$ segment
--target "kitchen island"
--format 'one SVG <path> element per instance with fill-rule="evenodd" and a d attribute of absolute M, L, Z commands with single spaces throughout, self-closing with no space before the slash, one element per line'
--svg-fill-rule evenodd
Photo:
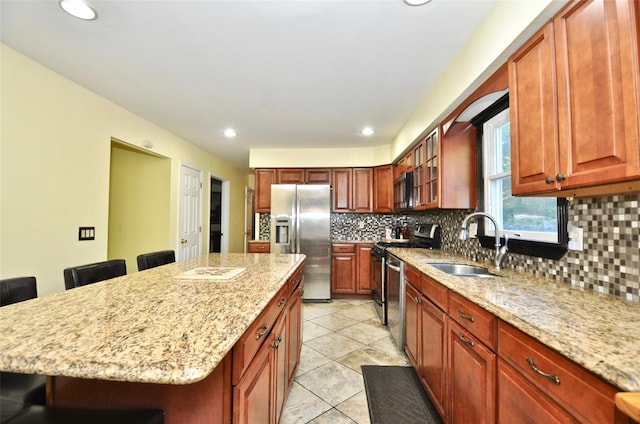
<path fill-rule="evenodd" d="M 43 374 L 48 376 L 47 403 L 58 405 L 119 406 L 154 406 L 165 410 L 167 423 L 189 422 L 196 423 L 228 422 L 231 418 L 232 392 L 250 364 L 234 364 L 235 351 L 246 332 L 253 331 L 257 319 L 264 338 L 248 337 L 261 342 L 268 339 L 275 320 L 288 310 L 286 298 L 301 292 L 304 255 L 210 254 L 1 308 L 0 369 L 4 371 Z M 204 278 L 191 274 L 195 268 L 242 268 L 239 275 L 229 279 Z M 242 346 L 241 355 L 248 355 L 253 351 Z"/>

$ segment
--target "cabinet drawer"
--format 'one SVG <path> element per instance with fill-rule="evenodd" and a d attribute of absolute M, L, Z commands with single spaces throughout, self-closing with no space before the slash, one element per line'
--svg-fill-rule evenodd
<path fill-rule="evenodd" d="M 335 253 L 355 253 L 356 248 L 355 244 L 332 244 L 332 252 Z"/>
<path fill-rule="evenodd" d="M 430 277 L 422 274 L 422 293 L 441 309 L 444 311 L 448 311 L 449 301 L 449 291 L 447 288 Z"/>
<path fill-rule="evenodd" d="M 258 350 L 263 343 L 268 337 L 270 332 L 280 313 L 284 308 L 287 302 L 291 289 L 290 284 L 285 284 L 267 306 L 265 309 L 247 330 L 233 348 L 233 385 L 237 384 L 248 366 Z"/>
<path fill-rule="evenodd" d="M 252 243 L 248 243 L 248 253 L 270 253 L 270 243 L 266 242 L 256 242 Z"/>
<path fill-rule="evenodd" d="M 494 351 L 496 351 L 497 337 L 497 319 L 494 315 L 454 292 L 451 292 L 449 298 L 448 315 Z"/>
<path fill-rule="evenodd" d="M 293 292 L 303 281 L 303 266 L 300 266 L 289 279 L 287 283 L 288 290 L 286 294 L 287 298 L 290 297 Z"/>
<path fill-rule="evenodd" d="M 590 373 L 583 368 L 506 323 L 499 322 L 499 356 L 521 373 L 528 380 L 548 396 L 555 400 L 581 422 L 600 423 L 610 423 L 615 422 L 615 413 L 614 398 L 616 389 Z"/>
<path fill-rule="evenodd" d="M 405 279 L 419 291 L 422 292 L 421 279 L 421 273 L 417 269 L 412 266 L 407 264 L 405 270 Z"/>

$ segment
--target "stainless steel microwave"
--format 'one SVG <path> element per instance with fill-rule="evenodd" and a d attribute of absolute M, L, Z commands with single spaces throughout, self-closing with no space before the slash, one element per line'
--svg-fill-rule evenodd
<path fill-rule="evenodd" d="M 394 182 L 394 204 L 396 211 L 412 210 L 413 206 L 413 172 L 405 172 L 398 177 Z"/>

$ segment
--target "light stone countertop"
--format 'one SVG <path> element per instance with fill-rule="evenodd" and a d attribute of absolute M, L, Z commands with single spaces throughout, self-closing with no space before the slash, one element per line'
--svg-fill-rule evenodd
<path fill-rule="evenodd" d="M 640 391 L 640 303 L 572 286 L 568 284 L 509 270 L 496 271 L 492 264 L 486 263 L 479 264 L 461 256 L 435 250 L 390 248 L 389 251 L 440 283 L 589 370 L 624 391 Z M 449 275 L 429 265 L 436 262 L 451 262 L 485 266 L 501 277 L 462 277 Z"/>
<path fill-rule="evenodd" d="M 163 266 L 0 308 L 0 370 L 95 379 L 172 384 L 187 384 L 197 382 L 211 373 L 287 280 L 304 261 L 305 255 L 233 254 L 212 254 Z M 245 272 L 230 280 L 186 280 L 173 277 L 197 267 L 246 267 Z"/>

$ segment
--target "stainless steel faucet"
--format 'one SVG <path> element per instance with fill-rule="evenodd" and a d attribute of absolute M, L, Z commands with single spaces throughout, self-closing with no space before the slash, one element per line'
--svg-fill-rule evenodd
<path fill-rule="evenodd" d="M 466 216 L 463 220 L 459 236 L 460 240 L 468 240 L 468 232 L 467 227 L 468 223 L 472 218 L 485 217 L 492 221 L 495 229 L 495 247 L 496 251 L 494 259 L 494 265 L 497 270 L 501 270 L 501 263 L 508 251 L 508 235 L 504 233 L 505 242 L 503 246 L 500 245 L 500 229 L 497 222 L 494 217 L 484 212 L 475 212 Z"/>

